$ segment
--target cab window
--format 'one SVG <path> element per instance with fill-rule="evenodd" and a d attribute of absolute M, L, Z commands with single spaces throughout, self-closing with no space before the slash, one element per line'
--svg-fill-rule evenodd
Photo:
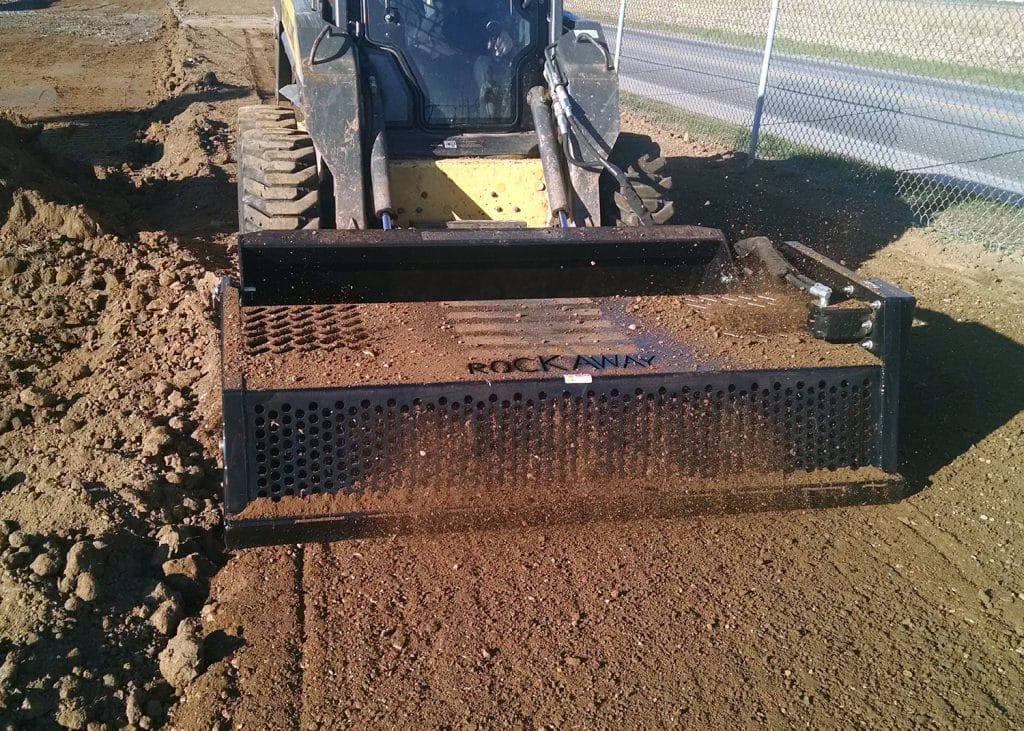
<path fill-rule="evenodd" d="M 509 124 L 515 120 L 518 94 L 517 72 L 519 63 L 528 50 L 538 42 L 539 2 L 524 10 L 520 0 L 368 0 L 367 35 L 371 42 L 393 49 L 403 57 L 414 75 L 424 100 L 423 117 L 426 124 L 432 126 L 470 127 Z"/>

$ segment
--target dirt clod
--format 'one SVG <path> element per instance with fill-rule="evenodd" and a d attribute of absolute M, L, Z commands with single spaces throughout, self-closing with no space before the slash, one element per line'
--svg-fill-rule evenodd
<path fill-rule="evenodd" d="M 189 598 L 194 599 L 202 595 L 204 589 L 215 570 L 214 565 L 204 556 L 198 553 L 193 553 L 186 556 L 167 560 L 161 566 L 167 585 L 174 590 Z"/>
<path fill-rule="evenodd" d="M 78 730 L 86 728 L 87 722 L 87 715 L 85 710 L 82 706 L 79 701 L 63 701 L 60 705 L 56 718 L 57 722 L 61 727 L 74 730 Z"/>
<path fill-rule="evenodd" d="M 52 556 L 47 554 L 39 554 L 31 564 L 30 567 L 36 575 L 45 578 L 57 575 L 60 569 L 60 565 L 56 559 Z"/>
<path fill-rule="evenodd" d="M 155 457 L 172 446 L 174 442 L 174 434 L 169 428 L 162 426 L 158 426 L 153 428 L 147 432 L 142 442 L 142 456 L 147 457 Z"/>
<path fill-rule="evenodd" d="M 19 398 L 20 402 L 28 406 L 40 408 L 50 407 L 57 403 L 57 398 L 53 395 L 41 389 L 32 387 L 29 387 L 22 390 L 19 394 Z"/>
<path fill-rule="evenodd" d="M 4 256 L 0 258 L 0 277 L 7 278 L 13 277 L 15 274 L 19 273 L 25 269 L 26 262 L 11 256 Z"/>
<path fill-rule="evenodd" d="M 176 631 L 178 624 L 181 620 L 184 613 L 184 606 L 179 598 L 172 596 L 162 602 L 153 612 L 149 619 L 150 624 L 162 635 L 172 635 Z"/>
<path fill-rule="evenodd" d="M 100 555 L 91 541 L 79 541 L 72 545 L 67 554 L 64 575 L 68 579 L 76 579 L 80 574 L 91 571 L 96 565 Z"/>
<path fill-rule="evenodd" d="M 98 599 L 100 595 L 99 583 L 95 575 L 90 572 L 83 572 L 77 575 L 75 586 L 75 596 L 84 602 L 92 602 Z"/>
<path fill-rule="evenodd" d="M 193 619 L 186 619 L 179 624 L 176 633 L 159 656 L 160 673 L 179 692 L 183 691 L 200 672 L 202 661 L 202 647 L 199 623 Z"/>

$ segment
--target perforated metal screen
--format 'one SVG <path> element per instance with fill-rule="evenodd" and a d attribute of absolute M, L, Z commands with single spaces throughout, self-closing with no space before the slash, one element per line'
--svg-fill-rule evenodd
<path fill-rule="evenodd" d="M 879 451 L 879 370 L 870 366 L 783 372 L 745 372 L 683 375 L 671 378 L 607 378 L 584 387 L 535 382 L 507 384 L 306 391 L 252 392 L 246 393 L 248 498 L 425 487 L 521 488 L 601 479 L 660 485 L 671 479 L 713 477 L 754 472 L 852 468 L 877 464 Z"/>
<path fill-rule="evenodd" d="M 243 333 L 247 352 L 256 355 L 268 352 L 279 354 L 292 351 L 307 352 L 314 350 L 329 350 L 341 347 L 356 348 L 369 339 L 357 306 L 342 304 L 336 305 L 250 307 L 246 310 L 243 319 Z"/>

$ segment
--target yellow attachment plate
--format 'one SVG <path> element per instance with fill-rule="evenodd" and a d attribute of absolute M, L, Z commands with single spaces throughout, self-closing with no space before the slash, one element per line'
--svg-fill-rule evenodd
<path fill-rule="evenodd" d="M 540 159 L 451 158 L 434 160 L 403 160 L 391 162 L 389 170 L 392 201 L 401 225 L 435 224 L 458 220 L 524 221 L 528 227 L 546 227 L 550 218 Z"/>

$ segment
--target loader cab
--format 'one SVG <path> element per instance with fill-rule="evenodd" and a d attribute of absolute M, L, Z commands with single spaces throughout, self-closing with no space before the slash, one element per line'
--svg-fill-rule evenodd
<path fill-rule="evenodd" d="M 526 116 L 525 92 L 539 78 L 546 30 L 545 2 L 514 0 L 362 0 L 361 14 L 365 31 L 365 61 L 370 68 L 362 75 L 373 74 L 381 85 L 385 102 L 385 115 L 388 127 L 476 131 L 511 131 L 523 129 Z"/>

